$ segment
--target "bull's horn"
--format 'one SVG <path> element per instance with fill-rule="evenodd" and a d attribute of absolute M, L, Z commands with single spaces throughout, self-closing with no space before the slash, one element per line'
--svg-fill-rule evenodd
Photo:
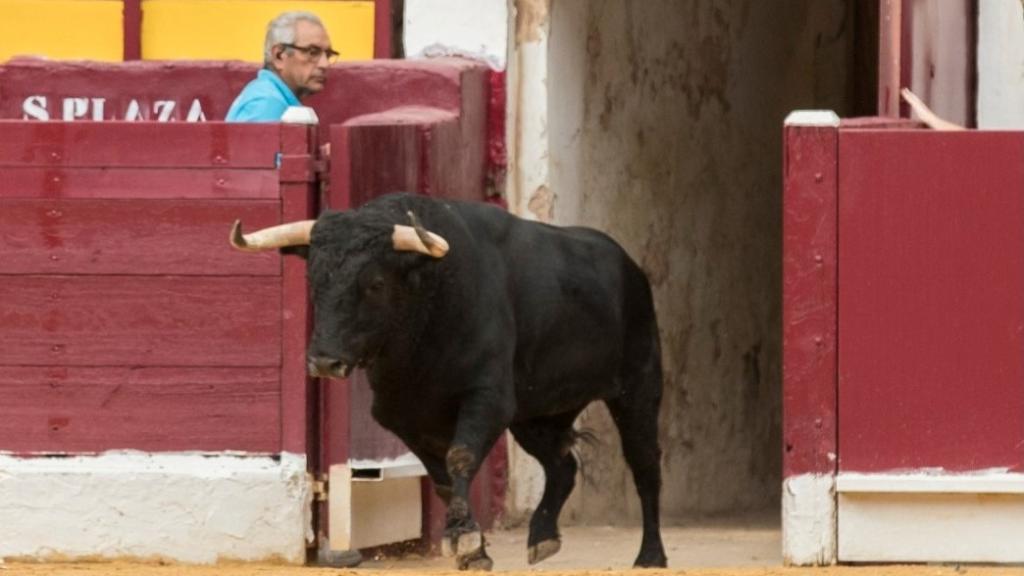
<path fill-rule="evenodd" d="M 437 258 L 442 258 L 448 253 L 449 245 L 443 237 L 422 229 L 423 236 L 412 226 L 395 224 L 392 238 L 395 251 L 415 251 Z"/>
<path fill-rule="evenodd" d="M 316 221 L 308 220 L 293 222 L 263 229 L 247 234 L 242 234 L 241 220 L 236 220 L 232 227 L 229 240 L 232 246 L 241 251 L 256 252 L 298 245 L 308 245 L 310 241 L 311 230 Z"/>

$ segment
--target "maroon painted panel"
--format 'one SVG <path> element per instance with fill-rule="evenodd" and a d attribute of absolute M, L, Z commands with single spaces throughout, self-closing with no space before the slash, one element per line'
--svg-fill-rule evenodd
<path fill-rule="evenodd" d="M 281 319 L 277 314 L 267 314 L 281 306 L 280 278 L 270 277 L 29 276 L 0 276 L 0 365 L 79 366 L 219 366 L 264 367 L 281 365 Z"/>
<path fill-rule="evenodd" d="M 110 64 L 90 62 L 56 62 L 32 59 L 15 59 L 0 66 L 0 118 L 13 119 L 123 120 L 127 118 L 158 121 L 222 120 L 235 97 L 257 72 L 258 65 L 235 62 L 154 62 L 140 61 Z M 483 91 L 488 69 L 485 64 L 466 59 L 380 60 L 341 63 L 330 67 L 326 90 L 308 99 L 308 103 L 316 110 L 322 125 L 342 123 L 352 118 L 404 106 L 429 106 L 457 113 L 464 104 L 464 84 L 479 85 Z"/>
<path fill-rule="evenodd" d="M 374 37 L 374 59 L 386 59 L 392 57 L 392 0 L 375 0 Z"/>
<path fill-rule="evenodd" d="M 76 122 L 32 122 L 0 120 L 0 166 L 93 167 L 155 167 L 275 168 L 279 127 L 273 124 L 181 123 L 136 122 L 114 123 Z"/>
<path fill-rule="evenodd" d="M 281 338 L 281 382 L 282 386 L 281 407 L 282 412 L 281 445 L 287 451 L 306 454 L 310 457 L 308 464 L 311 468 L 316 465 L 317 447 L 317 400 L 314 381 L 306 376 L 306 346 L 311 327 L 310 308 L 306 283 L 306 262 L 292 255 L 283 259 L 282 269 Z M 316 151 L 317 131 L 315 127 L 300 125 L 281 125 L 279 146 L 283 157 L 290 160 L 289 164 L 306 166 L 302 171 L 286 171 L 283 162 L 280 176 L 281 220 L 287 222 L 315 218 L 316 188 L 319 184 L 310 153 Z"/>
<path fill-rule="evenodd" d="M 112 198 L 183 199 L 208 198 L 273 200 L 278 198 L 278 173 L 274 170 L 199 169 L 67 168 L 59 167 L 39 168 L 3 167 L 0 182 L 0 198 Z"/>
<path fill-rule="evenodd" d="M 242 257 L 227 244 L 227 233 L 233 220 L 240 217 L 251 229 L 279 223 L 279 202 L 244 202 L 201 200 L 8 200 L 0 197 L 0 274 L 112 274 L 145 275 L 159 274 L 196 275 L 280 276 L 280 258 L 275 251 Z"/>
<path fill-rule="evenodd" d="M 1024 133 L 957 132 L 861 130 L 840 133 L 839 433 L 841 470 L 852 471 L 936 468 L 959 471 L 1001 467 L 1024 470 L 1024 166 Z"/>
<path fill-rule="evenodd" d="M 124 36 L 123 57 L 125 61 L 137 60 L 141 58 L 141 46 L 142 16 L 141 4 L 142 0 L 123 0 L 123 32 Z"/>
<path fill-rule="evenodd" d="M 16 452 L 98 452 L 111 449 L 133 449 L 150 451 L 217 450 L 236 450 L 252 452 L 279 452 L 279 375 L 276 367 L 260 368 L 241 367 L 235 368 L 146 367 L 136 366 L 108 367 L 30 367 L 2 366 L 0 375 L 0 436 L 4 450 Z"/>
<path fill-rule="evenodd" d="M 806 473 L 829 473 L 835 471 L 836 437 L 836 390 L 837 190 L 837 129 L 830 127 L 808 127 L 792 126 L 785 129 L 783 243 L 783 357 L 784 477 Z"/>

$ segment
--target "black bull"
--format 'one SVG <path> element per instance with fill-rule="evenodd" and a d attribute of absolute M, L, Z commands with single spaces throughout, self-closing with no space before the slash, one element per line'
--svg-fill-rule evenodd
<path fill-rule="evenodd" d="M 486 204 L 436 200 L 410 193 L 383 196 L 356 210 L 324 213 L 317 219 L 242 236 L 237 222 L 231 240 L 240 250 L 282 249 L 308 258 L 308 277 L 315 309 L 315 330 L 308 352 L 311 375 L 345 377 L 353 367 L 365 368 L 373 393 L 372 417 L 403 440 L 425 466 L 447 508 L 444 550 L 456 555 L 458 568 L 489 569 L 492 564 L 468 504 L 470 482 L 500 434 L 509 428 L 518 443 L 542 464 L 546 478 L 543 496 L 529 523 L 528 558 L 533 564 L 560 550 L 558 515 L 574 486 L 577 463 L 570 449 L 576 437 L 572 423 L 591 401 L 604 400 L 620 433 L 624 455 L 632 471 L 643 513 L 643 538 L 635 564 L 649 568 L 667 565 L 659 530 L 660 454 L 657 431 L 662 379 L 658 331 L 649 284 L 643 272 L 611 238 L 590 228 L 552 226 L 526 221 Z"/>

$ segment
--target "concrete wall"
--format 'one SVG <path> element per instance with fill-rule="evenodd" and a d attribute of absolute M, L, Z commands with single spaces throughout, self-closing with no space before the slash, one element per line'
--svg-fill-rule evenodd
<path fill-rule="evenodd" d="M 505 69 L 507 52 L 508 12 L 505 0 L 404 0 L 403 41 L 405 55 L 409 58 L 419 58 L 446 55 L 455 55 L 483 59 L 495 69 L 501 70 Z"/>
<path fill-rule="evenodd" d="M 1018 0 L 987 0 L 979 3 L 978 44 L 978 96 L 977 109 L 978 127 L 984 129 L 1024 129 L 1024 4 Z"/>
<path fill-rule="evenodd" d="M 660 322 L 666 379 L 660 426 L 664 465 L 663 513 L 668 519 L 779 506 L 781 480 L 780 302 L 781 298 L 781 133 L 784 116 L 795 108 L 826 108 L 847 113 L 853 33 L 850 2 L 839 0 L 795 0 L 782 3 L 739 0 L 712 3 L 695 0 L 559 0 L 549 3 L 522 0 L 516 3 L 541 19 L 520 17 L 510 64 L 511 162 L 510 207 L 522 215 L 561 224 L 585 224 L 610 232 L 643 265 L 653 285 Z M 639 504 L 604 405 L 593 405 L 577 424 L 595 431 L 603 442 L 581 448 L 583 471 L 562 521 L 633 523 L 639 519 Z M 541 486 L 537 470 L 523 453 L 512 453 L 512 516 L 536 504 Z M 539 105 L 533 92 L 539 84 L 547 85 L 546 100 Z M 546 45 L 546 60 L 538 64 L 530 55 Z M 540 140 L 543 153 L 528 153 Z M 532 30 L 523 31 L 523 22 L 534 22 Z"/>

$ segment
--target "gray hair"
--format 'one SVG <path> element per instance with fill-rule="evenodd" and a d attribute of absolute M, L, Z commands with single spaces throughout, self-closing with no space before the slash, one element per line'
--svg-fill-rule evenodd
<path fill-rule="evenodd" d="M 268 64 L 273 60 L 272 47 L 279 44 L 291 44 L 295 42 L 295 26 L 298 21 L 307 21 L 324 29 L 324 26 L 319 17 L 308 11 L 289 11 L 281 14 L 276 17 L 268 24 L 264 44 L 264 64 Z"/>

